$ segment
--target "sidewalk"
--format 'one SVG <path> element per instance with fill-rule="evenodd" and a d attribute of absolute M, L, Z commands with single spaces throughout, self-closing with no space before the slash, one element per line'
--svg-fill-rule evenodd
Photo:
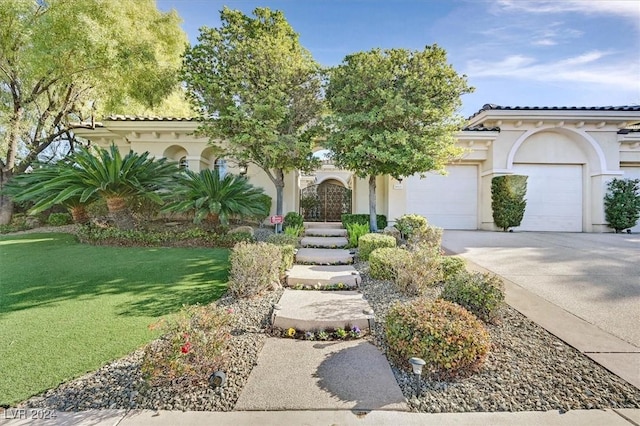
<path fill-rule="evenodd" d="M 541 426 L 623 426 L 640 425 L 640 410 L 618 409 L 616 410 L 580 410 L 570 411 L 562 414 L 557 411 L 539 412 L 495 413 L 461 413 L 439 414 L 411 413 L 387 411 L 357 412 L 347 411 L 274 411 L 216 412 L 192 412 L 133 410 L 135 411 L 115 410 L 87 411 L 75 413 L 63 412 L 55 413 L 57 417 L 51 420 L 8 420 L 3 418 L 10 413 L 0 414 L 0 425 L 18 426 L 35 424 L 39 425 L 124 426 L 153 425 L 161 426 L 190 425 L 242 426 L 247 425 L 273 426 L 290 425 L 351 425 L 366 426 L 373 425 L 434 426 Z M 24 415 L 30 415 L 38 412 L 32 411 Z"/>

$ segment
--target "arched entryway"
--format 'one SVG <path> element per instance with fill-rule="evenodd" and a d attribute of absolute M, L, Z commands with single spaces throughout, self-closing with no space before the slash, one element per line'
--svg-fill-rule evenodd
<path fill-rule="evenodd" d="M 305 221 L 324 221 L 329 222 L 340 221 L 342 214 L 351 213 L 352 211 L 351 190 L 345 186 L 342 182 L 336 179 L 327 179 L 318 184 L 309 186 L 300 191 L 300 212 L 303 216 Z"/>

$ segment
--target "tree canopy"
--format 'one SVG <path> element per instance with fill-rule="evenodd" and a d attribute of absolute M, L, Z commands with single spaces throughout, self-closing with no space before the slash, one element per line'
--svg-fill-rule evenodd
<path fill-rule="evenodd" d="M 21 173 L 56 141 L 73 141 L 73 127 L 90 117 L 114 113 L 132 114 L 157 112 L 184 115 L 189 112 L 176 93 L 178 85 L 177 72 L 187 39 L 180 27 L 180 19 L 175 12 L 164 13 L 157 10 L 154 0 L 130 0 L 117 2 L 96 0 L 3 0 L 0 4 L 0 117 L 0 165 L 2 186 L 15 173 Z M 0 201 L 3 213 L 0 217 L 0 223 L 6 222 L 12 205 L 4 196 Z M 172 93 L 171 104 L 164 101 Z"/>
<path fill-rule="evenodd" d="M 202 28 L 196 45 L 187 50 L 184 61 L 183 76 L 189 96 L 204 121 L 198 133 L 207 136 L 226 156 L 258 165 L 273 182 L 277 190 L 276 205 L 277 214 L 282 214 L 283 203 L 284 173 L 295 169 L 310 170 L 318 164 L 312 155 L 314 130 L 323 108 L 321 70 L 308 51 L 300 45 L 298 36 L 280 11 L 272 11 L 267 8 L 256 8 L 251 18 L 238 11 L 225 8 L 220 13 L 222 25 L 218 28 Z M 220 138 L 226 142 L 219 146 Z"/>
<path fill-rule="evenodd" d="M 341 64 L 330 71 L 326 96 L 331 112 L 328 122 L 329 133 L 323 145 L 330 150 L 337 165 L 353 171 L 359 177 L 369 177 L 371 229 L 376 231 L 375 178 L 380 175 L 391 175 L 397 179 L 434 170 L 443 171 L 446 164 L 461 154 L 461 150 L 455 147 L 455 132 L 461 129 L 463 121 L 456 113 L 461 104 L 461 96 L 474 90 L 467 84 L 466 76 L 460 75 L 447 63 L 445 50 L 435 45 L 426 47 L 421 51 L 412 51 L 404 49 L 374 50 L 347 55 Z"/>

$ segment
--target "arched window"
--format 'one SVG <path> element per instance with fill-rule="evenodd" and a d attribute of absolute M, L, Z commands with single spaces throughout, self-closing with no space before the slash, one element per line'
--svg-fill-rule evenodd
<path fill-rule="evenodd" d="M 226 175 L 227 171 L 227 162 L 228 161 L 223 158 L 216 158 L 215 162 L 214 163 L 214 169 L 219 171 L 218 172 L 221 179 L 222 178 Z"/>
<path fill-rule="evenodd" d="M 184 156 L 180 158 L 179 163 L 179 167 L 181 170 L 188 169 L 189 167 L 188 162 L 186 158 L 186 156 Z"/>

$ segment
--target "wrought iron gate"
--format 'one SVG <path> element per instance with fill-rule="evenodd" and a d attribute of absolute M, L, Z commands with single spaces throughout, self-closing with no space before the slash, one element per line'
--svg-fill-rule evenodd
<path fill-rule="evenodd" d="M 351 213 L 351 190 L 341 185 L 324 182 L 318 185 L 313 185 L 303 189 L 300 192 L 300 212 L 303 216 L 305 221 L 341 221 L 341 214 Z"/>

